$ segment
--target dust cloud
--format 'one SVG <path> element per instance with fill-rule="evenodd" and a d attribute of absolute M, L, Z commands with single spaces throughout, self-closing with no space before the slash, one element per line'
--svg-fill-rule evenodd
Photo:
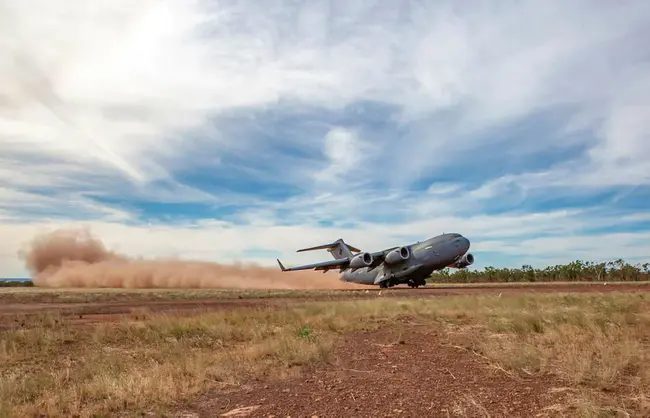
<path fill-rule="evenodd" d="M 34 285 L 42 287 L 65 288 L 203 288 L 266 289 L 333 289 L 360 288 L 362 286 L 338 281 L 338 275 L 311 271 L 283 272 L 276 268 L 263 267 L 241 263 L 229 264 L 222 264 L 211 262 L 174 259 L 149 259 L 137 258 L 109 251 L 101 240 L 93 235 L 89 229 L 65 229 L 38 235 L 30 243 L 26 249 L 20 251 L 19 256 L 24 260 L 26 268 L 31 272 Z"/>

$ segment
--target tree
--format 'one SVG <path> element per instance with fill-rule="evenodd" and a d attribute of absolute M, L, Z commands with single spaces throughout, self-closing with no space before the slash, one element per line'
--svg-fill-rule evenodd
<path fill-rule="evenodd" d="M 445 283 L 523 282 L 574 281 L 645 281 L 650 280 L 650 263 L 632 265 L 619 258 L 614 261 L 602 262 L 598 263 L 578 260 L 562 265 L 548 266 L 542 269 L 533 267 L 527 264 L 520 268 L 497 268 L 493 266 L 488 266 L 481 270 L 459 269 L 452 269 L 446 268 L 440 271 L 434 272 L 427 281 Z"/>

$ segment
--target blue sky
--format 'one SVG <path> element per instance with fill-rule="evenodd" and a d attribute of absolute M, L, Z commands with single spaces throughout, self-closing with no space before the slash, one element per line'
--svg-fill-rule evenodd
<path fill-rule="evenodd" d="M 650 87 L 650 3 L 646 1 L 610 2 L 509 2 L 247 1 L 129 2 L 119 0 L 99 6 L 43 1 L 41 5 L 3 4 L 0 21 L 0 276 L 26 275 L 17 253 L 36 233 L 61 227 L 88 226 L 111 248 L 141 257 L 175 256 L 229 262 L 242 259 L 272 266 L 278 256 L 288 264 L 320 260 L 326 253 L 295 254 L 295 249 L 341 238 L 370 251 L 446 232 L 459 232 L 470 238 L 477 266 L 543 266 L 577 259 L 647 261 L 650 257 Z"/>

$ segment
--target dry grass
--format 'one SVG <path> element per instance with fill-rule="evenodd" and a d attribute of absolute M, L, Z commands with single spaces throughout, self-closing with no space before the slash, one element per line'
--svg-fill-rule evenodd
<path fill-rule="evenodd" d="M 178 405 L 211 388 L 235 386 L 252 377 L 282 378 L 294 374 L 303 365 L 330 360 L 336 334 L 393 325 L 397 317 L 405 315 L 447 327 L 451 344 L 472 350 L 511 372 L 529 374 L 550 373 L 565 381 L 574 394 L 569 416 L 615 416 L 625 411 L 649 415 L 650 403 L 644 394 L 650 383 L 650 297 L 643 294 L 609 293 L 604 295 L 581 295 L 471 296 L 416 300 L 387 299 L 303 304 L 282 309 L 243 309 L 185 317 L 154 315 L 142 320 L 126 320 L 118 324 L 69 328 L 61 319 L 48 313 L 28 320 L 39 322 L 26 328 L 9 330 L 0 334 L 0 416 L 29 416 L 35 413 L 45 413 L 51 416 L 79 416 L 118 415 L 124 412 L 135 413 Z M 457 405 L 459 414 L 462 410 L 480 411 L 481 407 L 467 399 Z"/>
<path fill-rule="evenodd" d="M 86 303 L 118 301 L 123 302 L 132 301 L 222 299 L 234 299 L 239 298 L 254 299 L 330 297 L 335 298 L 343 296 L 351 298 L 367 296 L 366 290 L 375 294 L 380 289 L 369 286 L 368 289 L 322 290 L 272 290 L 252 289 L 248 290 L 234 289 L 136 289 L 114 288 L 97 289 L 81 288 L 50 288 L 28 287 L 14 287 L 0 288 L 0 303 Z M 427 283 L 427 288 L 434 288 L 439 289 L 465 287 L 470 288 L 481 287 L 502 288 L 522 287 L 542 288 L 552 286 L 584 286 L 603 285 L 602 283 L 586 282 L 520 282 L 498 283 L 432 283 Z M 607 282 L 607 286 L 631 285 L 642 287 L 650 285 L 650 281 L 641 282 Z"/>
<path fill-rule="evenodd" d="M 505 370 L 528 375 L 543 374 L 553 375 L 574 389 L 573 402 L 566 408 L 572 413 L 581 416 L 626 416 L 633 411 L 647 417 L 650 413 L 650 403 L 644 394 L 650 386 L 650 299 L 646 294 L 614 293 L 602 296 L 579 296 L 573 295 L 544 297 L 510 298 L 501 307 L 484 304 L 450 334 L 450 342 L 486 357 Z"/>
<path fill-rule="evenodd" d="M 0 303 L 78 303 L 145 301 L 217 299 L 235 299 L 239 298 L 248 299 L 283 298 L 336 297 L 342 294 L 352 297 L 356 295 L 363 296 L 366 290 L 269 290 L 207 289 L 117 289 L 113 288 L 99 289 L 72 288 L 68 289 L 30 287 L 32 288 L 0 288 Z"/>
<path fill-rule="evenodd" d="M 460 399 L 455 401 L 452 408 L 451 413 L 447 412 L 448 417 L 452 416 L 465 417 L 471 416 L 472 417 L 484 417 L 489 418 L 490 414 L 482 403 L 475 397 L 468 394 L 464 394 Z"/>
<path fill-rule="evenodd" d="M 335 305 L 320 305 L 278 310 L 243 309 L 228 312 L 208 313 L 189 318 L 169 315 L 153 315 L 142 321 L 125 321 L 119 324 L 80 328 L 67 327 L 60 318 L 45 314 L 35 320 L 39 323 L 4 332 L 0 338 L 0 415 L 23 416 L 42 413 L 58 416 L 112 414 L 126 410 L 137 412 L 156 405 L 163 406 L 189 399 L 200 392 L 215 386 L 233 386 L 250 377 L 284 377 L 292 374 L 296 367 L 318 361 L 328 361 L 334 334 L 361 328 L 370 323 L 371 318 L 381 316 L 381 306 Z"/>

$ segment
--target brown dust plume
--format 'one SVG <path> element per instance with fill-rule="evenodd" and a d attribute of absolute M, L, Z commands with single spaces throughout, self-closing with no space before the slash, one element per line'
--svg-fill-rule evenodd
<path fill-rule="evenodd" d="M 27 249 L 20 252 L 20 256 L 31 273 L 34 285 L 42 287 L 72 288 L 76 287 L 97 288 L 218 288 L 259 289 L 331 289 L 362 288 L 362 286 L 339 281 L 337 275 L 311 271 L 299 272 L 282 272 L 278 269 L 240 263 L 228 265 L 211 262 L 170 259 L 143 259 L 115 253 L 107 249 L 101 240 L 91 234 L 88 229 L 64 229 L 36 236 Z"/>

